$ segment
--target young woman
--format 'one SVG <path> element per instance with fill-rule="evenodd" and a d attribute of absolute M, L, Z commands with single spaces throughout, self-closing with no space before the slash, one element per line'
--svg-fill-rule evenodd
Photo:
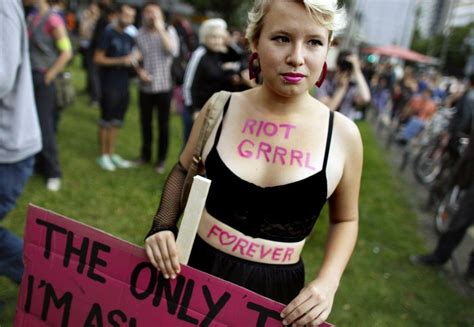
<path fill-rule="evenodd" d="M 355 245 L 358 228 L 358 198 L 362 166 L 362 143 L 357 127 L 347 118 L 338 113 L 332 113 L 329 108 L 311 96 L 308 91 L 324 78 L 323 68 L 333 32 L 341 26 L 343 11 L 337 7 L 337 0 L 257 0 L 250 14 L 247 36 L 260 66 L 263 82 L 261 86 L 239 93 L 233 93 L 223 112 L 222 116 L 205 147 L 203 156 L 207 176 L 212 182 L 210 190 L 189 265 L 240 285 L 288 305 L 281 313 L 284 324 L 309 325 L 319 324 L 328 317 L 342 275 Z M 145 245 L 146 252 L 152 263 L 167 277 L 175 278 L 180 271 L 173 232 L 179 212 L 179 193 L 203 122 L 206 105 L 196 122 L 189 141 L 167 181 L 161 203 Z M 330 208 L 330 228 L 319 272 L 311 282 L 304 286 L 304 268 L 300 255 L 306 237 L 310 234 L 324 204 L 328 200 Z M 238 240 L 230 245 L 231 237 Z"/>

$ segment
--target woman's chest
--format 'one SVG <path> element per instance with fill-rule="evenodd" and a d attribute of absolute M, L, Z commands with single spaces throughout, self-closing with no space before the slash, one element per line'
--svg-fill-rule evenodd
<path fill-rule="evenodd" d="M 218 141 L 217 150 L 222 160 L 228 168 L 241 178 L 258 185 L 265 187 L 285 184 L 304 179 L 322 170 L 327 147 L 327 127 L 317 124 L 313 127 L 307 124 L 283 119 L 267 119 L 245 118 L 225 125 Z"/>

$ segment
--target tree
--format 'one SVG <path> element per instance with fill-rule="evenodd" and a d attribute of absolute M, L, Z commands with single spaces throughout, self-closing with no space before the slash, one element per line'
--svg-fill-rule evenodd
<path fill-rule="evenodd" d="M 442 59 L 443 55 L 443 44 L 446 48 L 445 56 L 441 69 L 446 74 L 461 76 L 463 75 L 463 70 L 466 64 L 470 49 L 466 46 L 465 41 L 471 29 L 474 28 L 474 22 L 465 26 L 452 28 L 447 35 L 437 34 L 429 38 L 422 38 L 419 33 L 415 33 L 411 47 L 416 51 Z"/>
<path fill-rule="evenodd" d="M 189 3 L 194 6 L 197 11 L 202 14 L 206 16 L 208 12 L 215 12 L 219 14 L 229 25 L 240 28 L 244 27 L 247 19 L 247 14 L 250 4 L 250 0 L 228 0 L 224 1 L 220 0 L 185 0 Z"/>

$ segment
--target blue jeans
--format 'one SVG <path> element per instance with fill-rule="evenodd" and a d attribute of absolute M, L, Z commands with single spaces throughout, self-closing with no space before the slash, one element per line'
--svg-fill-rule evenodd
<path fill-rule="evenodd" d="M 409 141 L 415 137 L 423 130 L 424 126 L 424 121 L 420 119 L 417 117 L 412 117 L 405 126 L 400 135 L 400 138 L 406 141 Z"/>
<path fill-rule="evenodd" d="M 25 184 L 32 173 L 34 165 L 34 155 L 28 158 L 16 163 L 0 164 L 0 221 L 15 207 L 16 201 L 22 192 Z M 23 241 L 5 228 L 0 226 L 0 275 L 5 276 L 17 283 L 21 282 L 24 267 L 22 258 L 23 250 Z"/>

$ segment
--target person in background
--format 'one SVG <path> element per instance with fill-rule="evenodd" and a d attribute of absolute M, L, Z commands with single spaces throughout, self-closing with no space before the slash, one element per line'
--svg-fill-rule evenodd
<path fill-rule="evenodd" d="M 356 55 L 348 51 L 342 51 L 338 54 L 336 71 L 332 76 L 317 92 L 317 97 L 332 110 L 340 112 L 353 120 L 357 120 L 362 118 L 362 113 L 358 111 L 358 107 L 367 105 L 371 100 L 370 90 L 361 69 L 359 59 Z"/>
<path fill-rule="evenodd" d="M 100 155 L 97 159 L 98 166 L 107 171 L 113 171 L 117 168 L 130 168 L 133 164 L 115 153 L 115 146 L 118 130 L 122 125 L 129 102 L 129 79 L 131 67 L 136 60 L 132 54 L 132 51 L 135 43 L 132 37 L 125 32 L 125 28 L 134 22 L 136 12 L 134 8 L 123 3 L 120 8 L 118 21 L 107 26 L 97 47 L 94 57 L 94 62 L 101 67 L 101 91 L 102 95 L 100 100 L 101 114 L 99 122 L 99 137 Z"/>
<path fill-rule="evenodd" d="M 30 57 L 33 75 L 35 98 L 41 130 L 43 143 L 43 149 L 37 156 L 36 170 L 46 177 L 46 186 L 49 191 L 55 192 L 60 189 L 62 173 L 60 167 L 55 128 L 57 123 L 56 88 L 54 82 L 55 78 L 61 72 L 72 57 L 72 47 L 62 18 L 53 11 L 52 7 L 57 0 L 24 0 L 24 4 L 35 5 L 37 9 L 36 13 L 28 18 L 28 28 Z"/>
<path fill-rule="evenodd" d="M 455 212 L 447 231 L 440 236 L 434 250 L 430 253 L 422 255 L 413 255 L 409 258 L 413 263 L 426 266 L 439 267 L 443 266 L 451 257 L 454 251 L 464 238 L 468 229 L 474 222 L 474 74 L 469 76 L 468 86 L 466 91 L 457 105 L 457 109 L 455 115 L 451 121 L 447 132 L 442 135 L 442 146 L 455 146 L 456 142 L 459 137 L 469 135 L 469 145 L 462 155 L 455 167 L 448 167 L 455 170 L 454 177 L 455 184 L 465 191 L 460 201 L 458 210 Z M 474 248 L 471 251 L 467 269 L 465 273 L 465 277 L 469 284 L 474 288 Z"/>
<path fill-rule="evenodd" d="M 382 114 L 386 112 L 388 104 L 390 99 L 390 95 L 389 82 L 386 76 L 375 73 L 371 80 L 371 91 L 372 105 L 374 109 L 377 116 Z"/>
<path fill-rule="evenodd" d="M 465 163 L 454 167 L 459 167 L 456 172 L 456 179 L 466 185 L 463 190 L 463 194 L 459 203 L 459 207 L 455 213 L 449 226 L 447 231 L 440 235 L 434 250 L 429 253 L 421 255 L 411 255 L 410 259 L 412 263 L 419 265 L 434 267 L 441 267 L 451 258 L 453 253 L 462 241 L 469 227 L 474 224 L 474 180 L 473 176 L 474 160 L 474 139 L 471 132 L 468 147 L 459 161 Z M 472 249 L 470 255 L 468 264 L 464 276 L 469 284 L 474 288 L 474 249 Z"/>
<path fill-rule="evenodd" d="M 232 90 L 235 84 L 240 81 L 240 54 L 236 53 L 234 49 L 227 46 L 228 35 L 227 24 L 223 19 L 217 18 L 205 20 L 201 26 L 199 32 L 199 39 L 201 44 L 193 53 L 186 69 L 183 86 L 183 93 L 186 108 L 193 117 L 197 114 L 214 92 L 221 90 Z M 188 137 L 192 126 L 192 120 L 185 128 L 185 135 Z"/>
<path fill-rule="evenodd" d="M 94 30 L 98 19 L 100 15 L 100 11 L 98 5 L 95 3 L 91 3 L 88 7 L 83 10 L 80 15 L 79 30 L 79 52 L 82 58 L 82 67 L 85 71 L 87 76 L 86 79 L 86 90 L 87 94 L 90 94 L 92 86 L 91 75 L 89 72 L 91 69 L 91 65 L 93 64 L 91 55 L 89 55 L 89 51 Z"/>
<path fill-rule="evenodd" d="M 400 71 L 402 75 L 400 79 L 393 85 L 391 98 L 392 100 L 392 120 L 398 121 L 399 117 L 406 105 L 410 100 L 414 94 L 418 93 L 418 83 L 414 77 L 413 68 L 410 66 L 406 66 L 403 70 L 400 66 L 396 66 L 394 69 Z"/>
<path fill-rule="evenodd" d="M 93 108 L 98 106 L 101 98 L 101 91 L 99 67 L 94 61 L 95 52 L 102 38 L 102 35 L 106 27 L 117 20 L 118 11 L 117 6 L 111 4 L 111 0 L 99 0 L 98 5 L 100 12 L 99 17 L 96 22 L 94 28 L 89 46 L 88 53 L 87 53 L 90 64 L 87 74 L 87 79 L 90 84 L 89 94 L 90 100 L 90 104 Z"/>
<path fill-rule="evenodd" d="M 337 0 L 256 0 L 249 15 L 247 36 L 253 52 L 251 58 L 261 70 L 263 84 L 245 91 L 231 93 L 204 148 L 202 155 L 206 176 L 212 181 L 189 261 L 190 266 L 237 284 L 286 305 L 281 314 L 283 324 L 297 326 L 319 325 L 329 316 L 341 278 L 355 245 L 358 231 L 358 202 L 363 154 L 361 137 L 356 125 L 342 114 L 335 112 L 309 94 L 315 85 L 324 85 L 324 67 L 333 33 L 343 27 L 345 11 L 339 7 Z M 151 263 L 160 270 L 164 278 L 176 278 L 180 268 L 175 240 L 176 224 L 181 213 L 180 196 L 209 105 L 208 101 L 199 113 L 186 146 L 166 181 L 160 204 L 145 242 L 145 250 Z M 300 256 L 305 240 L 310 234 L 325 202 L 329 203 L 329 231 L 319 272 L 305 285 L 304 265 Z M 226 235 L 238 239 L 238 243 L 224 244 L 218 240 Z M 261 256 L 261 248 L 270 249 L 273 255 Z M 257 75 L 258 71 L 252 71 L 251 77 Z"/>
<path fill-rule="evenodd" d="M 0 2 L 0 30 L 2 34 L 0 38 L 0 106 L 0 221 L 3 221 L 7 214 L 15 207 L 16 202 L 33 171 L 35 156 L 41 149 L 41 133 L 35 103 L 28 46 L 28 39 L 21 0 L 5 0 Z M 14 282 L 20 284 L 23 273 L 23 241 L 4 227 L 0 225 L 0 276 L 6 276 Z M 0 300 L 0 316 L 2 309 L 2 304 Z"/>
<path fill-rule="evenodd" d="M 136 68 L 140 81 L 139 102 L 142 144 L 139 164 L 149 163 L 152 159 L 152 131 L 153 111 L 157 109 L 157 153 L 156 172 L 160 174 L 164 173 L 169 141 L 169 128 L 170 108 L 173 91 L 173 83 L 171 75 L 172 58 L 178 55 L 179 40 L 176 31 L 172 25 L 166 26 L 160 6 L 155 2 L 146 2 L 143 8 L 143 18 L 144 26 L 140 28 L 136 40 L 139 56 L 144 64 Z"/>
<path fill-rule="evenodd" d="M 430 121 L 437 110 L 437 106 L 432 97 L 432 93 L 431 89 L 427 88 L 418 95 L 414 95 L 404 109 L 402 113 L 400 113 L 399 118 L 400 122 L 404 124 L 401 129 L 400 133 L 396 136 L 396 140 L 399 144 L 404 145 L 419 134 L 422 130 L 427 122 Z"/>
<path fill-rule="evenodd" d="M 442 81 L 442 77 L 441 73 L 437 72 L 435 72 L 432 76 L 430 82 L 430 87 L 432 90 L 432 97 L 436 104 L 442 105 L 445 101 L 447 97 L 447 93 L 445 89 L 441 86 Z"/>
<path fill-rule="evenodd" d="M 172 25 L 174 26 L 179 38 L 179 55 L 177 59 L 179 64 L 176 69 L 176 63 L 173 64 L 172 73 L 175 86 L 174 91 L 174 104 L 175 102 L 177 112 L 181 114 L 183 125 L 183 148 L 188 138 L 193 121 L 191 113 L 186 109 L 183 94 L 183 84 L 185 71 L 192 54 L 198 45 L 198 38 L 189 21 L 184 15 L 175 12 L 172 16 Z"/>

